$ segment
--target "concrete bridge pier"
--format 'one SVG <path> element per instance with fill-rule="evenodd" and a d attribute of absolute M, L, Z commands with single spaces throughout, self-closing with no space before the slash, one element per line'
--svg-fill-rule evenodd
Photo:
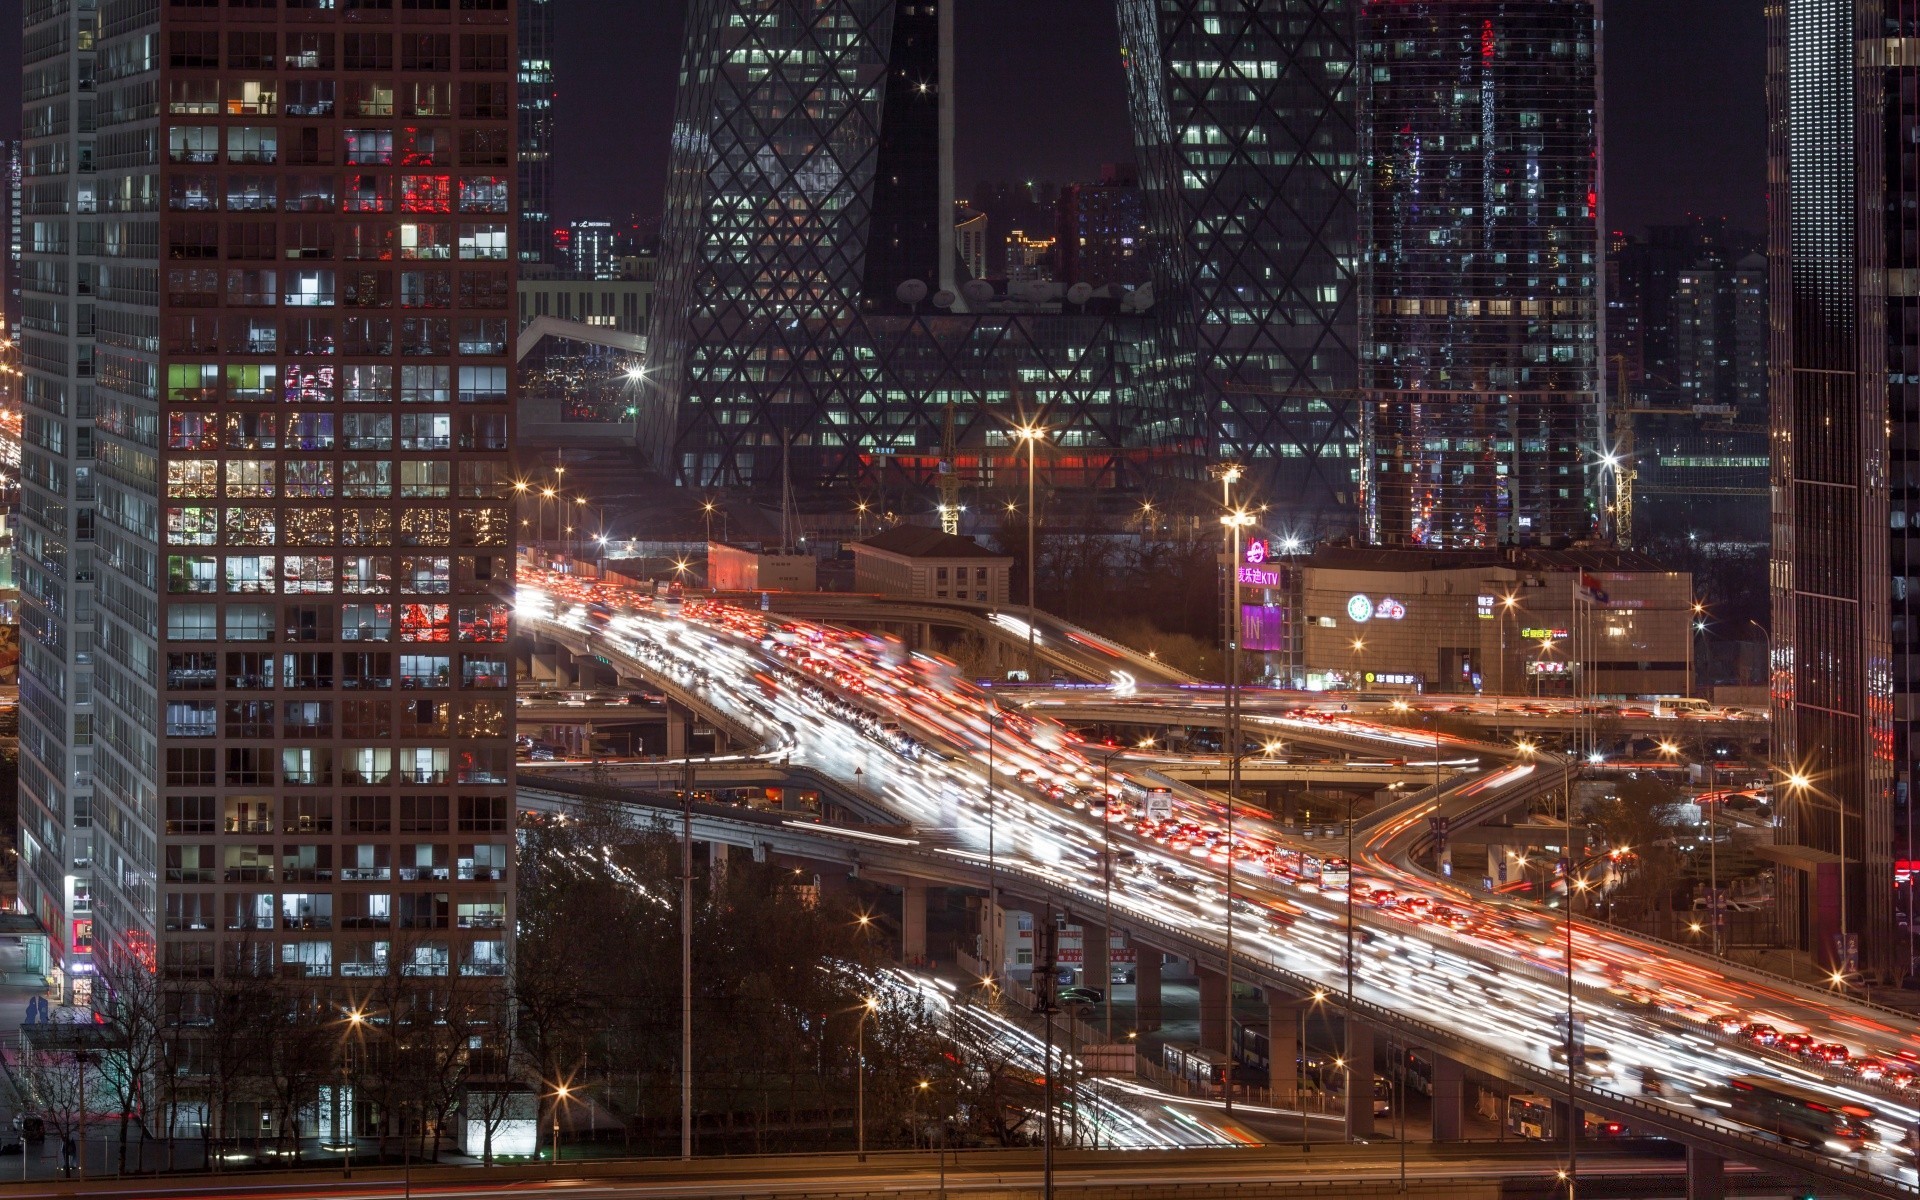
<path fill-rule="evenodd" d="M 1164 954 L 1156 948 L 1136 942 L 1136 973 L 1135 996 L 1136 1026 L 1142 1033 L 1160 1028 L 1163 1011 L 1162 982 Z"/>
<path fill-rule="evenodd" d="M 907 878 L 901 887 L 901 960 L 909 964 L 924 963 L 927 958 L 927 916 L 928 888 L 925 882 Z"/>
<path fill-rule="evenodd" d="M 1720 1156 L 1691 1145 L 1687 1151 L 1686 1170 L 1687 1200 L 1726 1200 L 1725 1160 Z"/>
<path fill-rule="evenodd" d="M 1374 1029 L 1348 1012 L 1345 1017 L 1346 1043 L 1343 1056 L 1346 1061 L 1345 1114 L 1347 1135 L 1350 1140 L 1364 1140 L 1374 1136 Z"/>
<path fill-rule="evenodd" d="M 1276 1103 L 1289 1104 L 1297 1102 L 1300 1080 L 1301 1031 L 1306 1009 L 1302 1001 L 1268 991 L 1269 1085 Z"/>
<path fill-rule="evenodd" d="M 1107 927 L 1082 920 L 1080 924 L 1082 932 L 1082 981 L 1085 986 L 1105 992 L 1110 988 L 1110 950 L 1111 936 Z"/>
<path fill-rule="evenodd" d="M 1196 963 L 1195 970 L 1198 979 L 1200 1042 L 1201 1047 L 1229 1054 L 1230 999 L 1225 974 L 1211 970 Z"/>
<path fill-rule="evenodd" d="M 688 754 L 688 748 L 694 716 L 691 710 L 669 700 L 667 705 L 666 736 L 666 757 L 670 759 L 684 759 Z"/>
<path fill-rule="evenodd" d="M 1436 1142 L 1460 1141 L 1464 1138 L 1465 1090 L 1465 1065 L 1437 1051 L 1432 1052 L 1431 1138 Z"/>

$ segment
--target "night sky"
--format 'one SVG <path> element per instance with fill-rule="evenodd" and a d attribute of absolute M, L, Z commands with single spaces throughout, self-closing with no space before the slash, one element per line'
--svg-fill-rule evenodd
<path fill-rule="evenodd" d="M 1760 230 L 1765 217 L 1764 30 L 1760 5 L 1752 0 L 1607 0 L 1606 125 L 1609 225 L 1631 231 L 1698 213 L 1729 216 L 1737 226 Z M 959 178 L 964 195 L 980 180 L 1020 178 L 1060 181 L 1093 176 L 1102 162 L 1131 159 L 1112 0 L 960 0 Z M 684 0 L 556 0 L 560 86 L 557 213 L 563 218 L 609 217 L 660 210 Z M 0 136 L 13 136 L 18 127 L 18 68 L 0 72 Z M 19 63 L 18 6 L 13 16 L 0 21 L 0 62 Z"/>
<path fill-rule="evenodd" d="M 1729 216 L 1736 226 L 1761 231 L 1765 222 L 1764 21 L 1755 0 L 1607 0 L 1605 84 L 1609 225 L 1631 231 L 1695 213 Z M 959 181 L 964 196 L 982 179 L 1068 180 L 1093 176 L 1103 162 L 1132 159 L 1112 0 L 959 0 Z M 560 89 L 557 211 L 563 218 L 656 212 L 660 208 L 683 0 L 557 0 Z"/>

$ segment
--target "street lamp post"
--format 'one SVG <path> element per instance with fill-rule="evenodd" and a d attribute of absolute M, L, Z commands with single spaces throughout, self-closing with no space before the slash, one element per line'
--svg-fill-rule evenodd
<path fill-rule="evenodd" d="M 995 833 L 996 747 L 996 726 L 997 704 L 990 697 L 985 708 L 988 731 L 988 769 L 986 783 L 987 829 L 988 835 L 988 895 L 984 917 L 987 927 L 988 978 L 984 981 L 991 986 L 997 977 L 1002 965 L 998 948 L 1001 920 L 997 904 L 997 862 Z"/>
<path fill-rule="evenodd" d="M 690 1162 L 693 1156 L 693 1025 L 692 936 L 693 914 L 692 853 L 692 763 L 690 753 L 686 766 L 688 777 L 682 791 L 683 827 L 681 873 L 681 1059 L 680 1066 L 681 1114 L 681 1159 Z"/>
<path fill-rule="evenodd" d="M 1242 530 L 1254 524 L 1255 517 L 1244 508 L 1231 510 L 1221 517 L 1228 545 L 1227 646 L 1227 684 L 1223 736 L 1227 773 L 1225 892 L 1226 899 L 1225 960 L 1225 1028 L 1227 1043 L 1223 1075 L 1224 1109 L 1231 1114 L 1233 1097 L 1233 1074 L 1234 822 L 1240 763 L 1239 689 L 1240 619 L 1239 561 Z M 1231 468 L 1223 477 L 1228 489 L 1239 476 L 1238 468 Z"/>
<path fill-rule="evenodd" d="M 561 1153 L 560 1130 L 560 1106 L 570 1098 L 572 1088 L 564 1082 L 555 1085 L 552 1095 L 553 1101 L 551 1108 L 551 1129 L 552 1161 L 556 1166 L 560 1161 Z"/>
<path fill-rule="evenodd" d="M 864 1028 L 867 1018 L 877 1011 L 878 1001 L 870 996 L 864 1002 L 857 1023 L 856 1069 L 857 1087 L 856 1136 L 858 1161 L 864 1163 L 866 1159 L 866 1129 L 864 1113 L 864 1080 L 865 1076 L 864 1053 Z"/>
<path fill-rule="evenodd" d="M 1037 612 L 1036 597 L 1036 507 L 1035 503 L 1037 447 L 1048 431 L 1036 422 L 1028 422 L 1016 428 L 1016 434 L 1027 446 L 1029 460 L 1027 498 L 1027 627 L 1028 657 L 1027 667 L 1029 684 L 1037 683 L 1037 658 L 1035 624 Z"/>
<path fill-rule="evenodd" d="M 352 1041 L 359 1038 L 366 1015 L 361 1009 L 355 1008 L 347 1011 L 345 1018 L 347 1029 L 342 1042 L 341 1083 L 340 1092 L 336 1099 L 335 1135 L 340 1138 L 344 1153 L 343 1178 L 351 1180 L 353 1141 L 353 1117 L 350 1084 Z"/>
<path fill-rule="evenodd" d="M 1113 865 L 1112 832 L 1114 798 L 1109 780 L 1110 765 L 1114 757 L 1125 752 L 1122 748 L 1113 750 L 1102 756 L 1102 814 L 1104 847 L 1102 884 L 1105 919 L 1104 935 L 1107 943 L 1101 950 L 1108 964 L 1104 990 L 1105 1040 L 1110 1046 L 1113 1042 L 1113 983 L 1111 959 L 1113 919 L 1112 887 Z"/>
<path fill-rule="evenodd" d="M 1846 848 L 1846 812 L 1837 797 L 1830 803 L 1822 803 L 1809 797 L 1821 797 L 1810 776 L 1800 771 L 1789 772 L 1786 782 L 1803 803 L 1832 811 L 1835 817 L 1839 863 L 1839 945 L 1830 979 L 1833 984 L 1844 991 L 1847 987 L 1847 970 L 1851 966 L 1850 945 L 1850 920 L 1848 882 L 1849 861 Z"/>

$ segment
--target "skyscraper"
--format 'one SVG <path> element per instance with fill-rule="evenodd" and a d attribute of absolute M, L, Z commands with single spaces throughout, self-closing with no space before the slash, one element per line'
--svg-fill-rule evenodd
<path fill-rule="evenodd" d="M 1597 30 L 1594 0 L 1363 0 L 1361 9 L 1362 145 L 1366 175 L 1361 191 L 1363 261 L 1360 310 L 1370 536 L 1379 543 L 1453 548 L 1514 544 L 1560 545 L 1601 532 L 1602 401 Z"/>
<path fill-rule="evenodd" d="M 518 0 L 518 89 L 517 93 L 519 201 L 519 254 L 522 261 L 541 262 L 548 255 L 553 222 L 552 195 L 554 172 L 553 145 L 556 93 L 553 57 L 554 23 L 552 0 Z"/>
<path fill-rule="evenodd" d="M 514 292 L 514 7 L 510 0 L 407 5 L 172 6 L 108 0 L 35 7 L 27 69 L 94 85 L 93 122 L 52 120 L 70 100 L 28 92 L 30 231 L 23 296 L 32 333 L 25 392 L 36 456 L 23 511 L 34 564 L 23 726 L 23 835 L 38 908 L 91 858 L 97 943 L 122 965 L 142 964 L 183 985 L 231 970 L 324 980 L 383 975 L 503 974 L 512 848 L 513 710 L 506 642 L 512 572 L 508 336 Z"/>
<path fill-rule="evenodd" d="M 1124 59 L 1149 218 L 1177 256 L 1174 284 L 1192 322 L 1215 455 L 1247 463 L 1260 476 L 1277 521 L 1292 520 L 1309 529 L 1352 529 L 1357 523 L 1356 327 L 1355 318 L 1357 140 L 1354 117 L 1354 0 L 1118 0 Z"/>
<path fill-rule="evenodd" d="M 92 664 L 96 656 L 94 419 L 96 408 L 96 294 L 121 276 L 101 277 L 98 234 L 102 180 L 94 174 L 96 138 L 64 115 L 82 102 L 82 83 L 96 77 L 90 33 L 99 15 L 93 5 L 35 6 L 24 29 L 23 84 L 29 99 L 22 108 L 21 170 L 32 204 L 15 210 L 21 221 L 19 328 L 22 417 L 22 483 L 14 568 L 21 595 L 19 854 L 20 900 L 49 934 L 54 982 L 83 997 L 91 984 L 94 841 L 95 711 Z"/>
<path fill-rule="evenodd" d="M 1137 286 L 1151 282 L 1152 267 L 1156 260 L 1151 248 L 1152 232 L 1146 217 L 1144 198 L 1132 169 L 1108 165 L 1098 183 L 1071 184 L 1063 190 L 1058 204 L 1057 249 L 1060 279 L 1070 284 L 1084 282 L 1094 286 L 1114 284 Z"/>
<path fill-rule="evenodd" d="M 1040 457 L 1041 468 L 1062 485 L 1125 484 L 1193 450 L 1173 308 L 1146 294 L 1069 297 L 1064 286 L 1039 282 L 1008 295 L 975 280 L 963 287 L 953 230 L 951 5 L 895 0 L 694 0 L 689 11 L 660 273 L 639 431 L 642 444 L 672 477 L 693 486 L 775 486 L 787 471 L 803 487 L 858 485 L 891 475 L 926 483 L 940 472 L 949 410 L 960 450 L 954 467 L 973 483 L 993 483 L 1022 457 L 1011 430 L 1018 421 L 1043 418 L 1061 451 Z"/>
<path fill-rule="evenodd" d="M 1780 815 L 1779 904 L 1785 933 L 1825 963 L 1845 963 L 1842 932 L 1855 936 L 1865 969 L 1908 974 L 1912 942 L 1895 927 L 1893 861 L 1898 840 L 1912 858 L 1914 732 L 1920 679 L 1920 526 L 1909 507 L 1920 484 L 1920 181 L 1920 117 L 1907 102 L 1915 76 L 1907 40 L 1920 34 L 1920 13 L 1909 3 L 1873 5 L 1873 20 L 1850 0 L 1769 0 L 1771 378 L 1774 590 L 1771 678 Z"/>

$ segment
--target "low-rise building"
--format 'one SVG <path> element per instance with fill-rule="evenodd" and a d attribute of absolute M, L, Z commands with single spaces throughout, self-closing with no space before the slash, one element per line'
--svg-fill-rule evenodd
<path fill-rule="evenodd" d="M 946 534 L 942 530 L 901 524 L 852 545 L 856 591 L 925 599 L 944 599 L 1003 604 L 1009 601 L 1012 558 L 989 551 L 971 538 Z"/>
<path fill-rule="evenodd" d="M 1694 584 L 1689 573 L 1667 570 L 1646 556 L 1627 551 L 1531 549 L 1439 551 L 1326 546 L 1299 560 L 1242 569 L 1243 596 L 1249 569 L 1285 582 L 1267 600 L 1294 608 L 1288 616 L 1298 651 L 1297 680 L 1307 688 L 1626 697 L 1691 695 Z"/>
<path fill-rule="evenodd" d="M 708 585 L 711 590 L 721 592 L 744 591 L 794 591 L 809 592 L 817 590 L 817 561 L 811 554 L 768 554 L 758 549 L 721 542 L 708 542 Z"/>

